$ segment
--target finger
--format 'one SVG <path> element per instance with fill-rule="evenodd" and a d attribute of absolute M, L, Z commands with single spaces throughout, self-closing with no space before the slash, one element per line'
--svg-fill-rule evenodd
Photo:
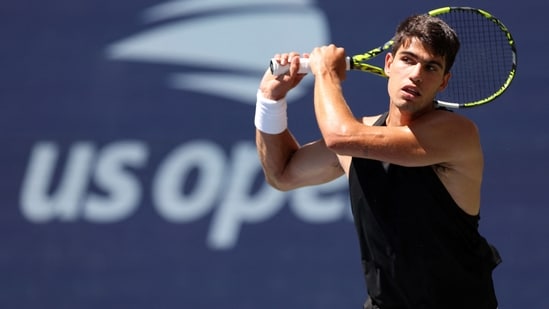
<path fill-rule="evenodd" d="M 283 55 L 281 64 L 284 65 L 288 64 L 289 62 L 290 64 L 293 57 L 294 57 L 295 53 L 287 53 L 283 54 Z"/>
<path fill-rule="evenodd" d="M 295 52 L 291 52 L 290 54 L 289 52 L 289 60 L 291 60 L 295 58 L 299 58 L 299 53 Z"/>
<path fill-rule="evenodd" d="M 295 54 L 293 58 L 290 59 L 290 66 L 289 75 L 293 77 L 299 74 L 300 63 L 300 59 L 299 54 Z"/>
<path fill-rule="evenodd" d="M 278 63 L 282 65 L 286 65 L 288 63 L 288 59 L 289 57 L 288 53 L 284 53 L 280 54 L 275 54 L 273 57 L 274 60 L 278 62 Z"/>

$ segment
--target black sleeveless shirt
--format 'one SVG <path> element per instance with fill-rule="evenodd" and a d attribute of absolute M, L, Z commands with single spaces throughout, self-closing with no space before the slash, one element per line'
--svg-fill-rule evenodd
<path fill-rule="evenodd" d="M 405 167 L 391 164 L 386 171 L 380 161 L 353 157 L 349 173 L 350 193 L 352 209 L 360 246 L 364 273 L 372 308 L 391 309 L 465 309 L 496 309 L 497 305 L 492 279 L 492 270 L 501 261 L 497 252 L 478 232 L 478 217 L 466 214 L 454 201 L 431 166 L 419 167 Z M 373 125 L 385 125 L 386 113 Z"/>

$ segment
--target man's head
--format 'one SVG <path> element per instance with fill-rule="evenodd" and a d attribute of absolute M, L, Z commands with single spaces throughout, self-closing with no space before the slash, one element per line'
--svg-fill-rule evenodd
<path fill-rule="evenodd" d="M 445 72 L 449 72 L 453 64 L 460 45 L 458 38 L 454 30 L 448 26 L 445 22 L 438 18 L 427 15 L 414 15 L 406 19 L 397 27 L 395 35 L 393 39 L 394 43 L 391 53 L 396 54 L 401 46 L 406 46 L 411 43 L 412 38 L 417 38 L 433 55 L 442 56 L 445 60 Z"/>

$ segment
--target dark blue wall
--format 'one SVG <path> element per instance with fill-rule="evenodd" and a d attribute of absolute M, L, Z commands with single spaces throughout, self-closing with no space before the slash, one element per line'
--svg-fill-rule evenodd
<path fill-rule="evenodd" d="M 0 308 L 361 308 L 365 295 L 355 234 L 349 214 L 345 180 L 283 194 L 269 188 L 263 181 L 254 146 L 253 107 L 257 85 L 270 57 L 275 53 L 292 50 L 307 52 L 314 46 L 330 42 L 345 46 L 350 55 L 379 45 L 389 38 L 397 22 L 406 16 L 441 6 L 440 1 L 303 1 L 187 0 L 164 2 L 149 0 L 115 1 L 37 1 L 19 0 L 0 3 L 0 274 Z M 549 7 L 544 1 L 526 0 L 519 2 L 486 2 L 481 6 L 501 18 L 512 31 L 519 50 L 519 69 L 510 90 L 494 103 L 462 112 L 478 122 L 486 157 L 481 232 L 500 249 L 504 262 L 494 272 L 501 308 L 549 308 L 547 293 L 549 285 L 548 171 L 549 141 L 547 133 L 549 66 L 543 55 L 549 47 L 544 31 L 549 25 L 543 14 Z M 356 115 L 382 112 L 387 104 L 385 82 L 368 74 L 350 73 L 344 88 Z M 320 137 L 312 113 L 310 80 L 294 96 L 290 105 L 290 126 L 302 142 Z M 476 1 L 450 2 L 445 5 L 481 5 Z"/>

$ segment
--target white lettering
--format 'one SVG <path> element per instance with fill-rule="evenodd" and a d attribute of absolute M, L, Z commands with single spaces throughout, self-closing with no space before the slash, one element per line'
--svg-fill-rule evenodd
<path fill-rule="evenodd" d="M 93 145 L 87 142 L 79 142 L 71 148 L 63 174 L 58 182 L 57 189 L 53 190 L 55 166 L 58 160 L 59 154 L 58 146 L 51 142 L 41 142 L 36 144 L 31 152 L 30 161 L 22 186 L 21 195 L 21 208 L 23 215 L 31 222 L 47 222 L 57 217 L 62 220 L 68 221 L 73 220 L 78 216 L 78 205 L 88 185 L 90 169 L 95 152 Z"/>
<path fill-rule="evenodd" d="M 97 164 L 94 175 L 95 184 L 108 193 L 108 197 L 104 195 L 90 193 L 87 199 L 84 203 L 83 212 L 83 217 L 91 222 L 106 223 L 120 221 L 130 216 L 139 204 L 142 193 L 140 184 L 134 175 L 127 170 L 127 167 L 139 168 L 143 166 L 148 156 L 148 152 L 147 148 L 143 143 L 139 142 L 124 141 L 110 144 L 103 149 L 97 159 Z"/>
<path fill-rule="evenodd" d="M 226 250 L 235 247 L 245 225 L 264 223 L 274 216 L 287 204 L 296 217 L 307 223 L 326 223 L 350 218 L 345 177 L 321 186 L 313 186 L 286 193 L 275 190 L 265 182 L 254 143 L 247 141 L 234 144 L 228 159 L 222 147 L 210 141 L 195 140 L 174 149 L 160 162 L 152 180 L 151 193 L 152 205 L 161 217 L 172 223 L 189 223 L 212 213 L 211 222 L 206 240 L 207 246 L 214 250 Z M 56 219 L 63 221 L 75 221 L 79 219 L 96 223 L 115 223 L 129 218 L 143 201 L 144 189 L 137 174 L 148 163 L 149 149 L 144 141 L 122 141 L 112 142 L 98 151 L 93 143 L 84 141 L 74 143 L 67 152 L 66 158 L 60 155 L 60 146 L 53 142 L 43 141 L 35 144 L 30 153 L 29 164 L 23 180 L 20 197 L 23 216 L 29 221 L 35 223 L 46 223 Z"/>
<path fill-rule="evenodd" d="M 222 149 L 212 143 L 204 141 L 193 141 L 174 150 L 160 166 L 154 179 L 152 192 L 154 203 L 159 213 L 167 220 L 173 222 L 188 222 L 200 218 L 212 208 L 223 183 L 225 160 Z M 193 170 L 198 170 L 198 176 L 191 192 L 187 193 L 183 191 L 185 182 Z"/>
<path fill-rule="evenodd" d="M 229 181 L 226 192 L 213 218 L 208 239 L 209 246 L 214 249 L 229 249 L 235 246 L 243 223 L 258 223 L 266 220 L 274 215 L 284 204 L 285 194 L 273 189 L 264 182 L 260 190 L 252 195 L 251 191 L 255 180 L 259 173 L 262 173 L 255 146 L 250 143 L 239 143 L 233 148 L 232 162 Z"/>

